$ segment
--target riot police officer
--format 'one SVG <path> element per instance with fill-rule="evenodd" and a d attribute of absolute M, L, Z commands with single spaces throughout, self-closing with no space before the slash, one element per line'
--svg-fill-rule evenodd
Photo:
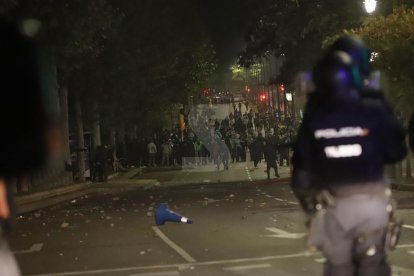
<path fill-rule="evenodd" d="M 390 275 L 390 269 L 386 260 L 388 225 L 391 213 L 389 184 L 384 177 L 384 164 L 396 162 L 404 158 L 406 151 L 401 128 L 381 100 L 369 101 L 362 97 L 363 79 L 351 56 L 342 51 L 330 51 L 315 67 L 313 74 L 316 90 L 309 108 L 305 113 L 299 132 L 292 159 L 293 167 L 292 187 L 306 213 L 311 216 L 309 245 L 322 251 L 326 258 L 324 275 Z"/>

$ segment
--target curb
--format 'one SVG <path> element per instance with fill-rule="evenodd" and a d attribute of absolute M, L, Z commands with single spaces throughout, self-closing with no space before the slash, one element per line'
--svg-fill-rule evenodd
<path fill-rule="evenodd" d="M 391 187 L 393 190 L 402 191 L 407 191 L 414 192 L 414 184 L 397 184 L 393 183 L 392 182 Z"/>
<path fill-rule="evenodd" d="M 158 181 L 151 179 L 129 180 L 141 172 L 137 169 L 124 173 L 116 173 L 107 177 L 112 181 L 105 183 L 96 183 L 88 182 L 77 184 L 72 184 L 44 191 L 32 193 L 27 195 L 16 196 L 14 199 L 15 211 L 17 215 L 26 213 L 75 199 L 88 194 L 105 191 L 116 189 L 131 190 L 142 189 L 149 185 L 153 185 Z"/>
<path fill-rule="evenodd" d="M 62 202 L 71 200 L 92 192 L 93 190 L 92 183 L 88 182 L 89 183 L 74 184 L 58 188 L 48 191 L 44 191 L 22 196 L 17 196 L 14 201 L 16 214 L 21 214 L 34 211 L 43 208 L 57 204 Z"/>

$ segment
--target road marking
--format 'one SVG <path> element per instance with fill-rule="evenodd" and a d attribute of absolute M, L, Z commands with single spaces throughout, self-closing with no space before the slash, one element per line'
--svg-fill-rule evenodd
<path fill-rule="evenodd" d="M 281 229 L 273 227 L 264 229 L 276 234 L 270 235 L 264 235 L 264 237 L 280 238 L 291 239 L 300 239 L 306 236 L 306 233 L 290 233 Z"/>
<path fill-rule="evenodd" d="M 122 272 L 142 270 L 165 269 L 170 269 L 182 267 L 184 265 L 188 265 L 188 263 L 183 264 L 160 265 L 150 266 L 142 266 L 118 268 L 111 269 L 89 270 L 79 271 L 65 272 L 45 274 L 33 274 L 30 276 L 66 276 L 89 275 L 101 275 L 105 273 L 110 274 Z M 301 253 L 291 254 L 270 256 L 250 258 L 235 259 L 212 261 L 191 263 L 192 266 L 206 266 L 215 265 L 230 264 L 250 262 L 268 261 L 273 260 L 285 259 L 305 257 L 311 257 L 316 255 L 319 253 L 313 253 L 306 251 Z"/>
<path fill-rule="evenodd" d="M 186 252 L 186 251 L 176 244 L 165 235 L 158 227 L 154 226 L 152 227 L 156 234 L 168 245 L 174 250 L 183 258 L 188 262 L 195 262 L 197 261 Z"/>
<path fill-rule="evenodd" d="M 392 275 L 414 275 L 414 270 L 408 269 L 398 266 L 392 266 Z"/>
<path fill-rule="evenodd" d="M 414 226 L 409 225 L 405 224 L 401 227 L 414 230 Z"/>
<path fill-rule="evenodd" d="M 270 268 L 273 267 L 269 264 L 257 264 L 255 265 L 248 265 L 240 266 L 224 267 L 223 270 L 226 271 L 242 271 L 256 269 Z"/>
<path fill-rule="evenodd" d="M 287 203 L 294 205 L 299 205 L 299 203 L 291 201 L 290 201 Z"/>
<path fill-rule="evenodd" d="M 401 245 L 397 245 L 396 248 L 403 248 L 414 247 L 414 244 L 403 244 Z"/>
<path fill-rule="evenodd" d="M 407 253 L 412 254 L 414 254 L 414 251 L 407 251 Z"/>
<path fill-rule="evenodd" d="M 163 272 L 156 272 L 144 273 L 130 274 L 130 276 L 177 276 L 181 274 L 177 271 L 165 271 Z"/>
<path fill-rule="evenodd" d="M 326 262 L 326 258 L 320 258 L 313 260 L 318 263 L 325 263 Z"/>
<path fill-rule="evenodd" d="M 248 168 L 249 167 L 245 167 L 246 172 L 249 180 L 251 182 L 253 182 L 253 180 L 251 176 L 250 171 Z"/>
<path fill-rule="evenodd" d="M 13 251 L 14 254 L 25 254 L 29 253 L 40 252 L 43 247 L 43 243 L 35 243 L 37 244 L 33 244 L 30 248 L 31 249 L 17 251 Z"/>
<path fill-rule="evenodd" d="M 278 198 L 273 198 L 278 201 L 284 202 L 285 200 Z"/>

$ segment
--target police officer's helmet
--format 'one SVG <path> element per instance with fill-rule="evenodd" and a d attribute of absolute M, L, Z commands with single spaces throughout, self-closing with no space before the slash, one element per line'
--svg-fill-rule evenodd
<path fill-rule="evenodd" d="M 313 78 L 316 88 L 316 92 L 322 94 L 324 99 L 329 100 L 335 99 L 348 101 L 349 100 L 353 100 L 357 98 L 357 92 L 360 87 L 362 82 L 360 76 L 358 68 L 354 64 L 350 55 L 342 51 L 330 52 L 320 60 L 314 69 L 313 74 Z"/>
<path fill-rule="evenodd" d="M 371 52 L 361 38 L 355 35 L 345 35 L 336 40 L 330 47 L 327 54 L 338 51 L 342 51 L 350 55 L 355 65 L 357 66 L 359 71 L 363 78 L 365 78 L 369 76 L 371 68 L 370 69 Z"/>

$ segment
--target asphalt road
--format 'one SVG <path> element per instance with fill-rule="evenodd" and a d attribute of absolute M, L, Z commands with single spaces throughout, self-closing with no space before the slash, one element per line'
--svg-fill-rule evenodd
<path fill-rule="evenodd" d="M 83 197 L 71 202 L 43 209 L 18 218 L 13 233 L 10 237 L 10 245 L 15 252 L 24 275 L 123 275 L 146 276 L 197 275 L 321 275 L 323 259 L 320 254 L 305 252 L 304 217 L 283 176 L 287 176 L 289 171 L 285 168 L 281 180 L 263 181 L 265 174 L 262 167 L 252 171 L 243 163 L 237 163 L 227 171 L 220 171 L 207 167 L 174 171 L 150 172 L 141 176 L 158 179 L 161 185 L 149 190 L 121 191 L 104 192 Z M 404 209 L 400 210 L 400 215 L 404 218 L 405 226 L 399 248 L 390 255 L 395 275 L 414 275 L 414 216 L 412 199 L 414 194 L 406 192 L 395 192 L 396 197 Z M 172 223 L 157 227 L 154 222 L 153 211 L 161 202 L 167 202 L 171 209 L 194 220 L 192 225 Z M 181 180 L 188 185 L 176 186 Z"/>

